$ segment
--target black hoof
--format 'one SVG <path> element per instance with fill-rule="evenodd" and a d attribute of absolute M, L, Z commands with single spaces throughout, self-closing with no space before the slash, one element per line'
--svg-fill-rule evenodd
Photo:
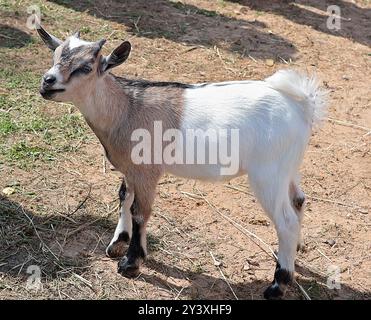
<path fill-rule="evenodd" d="M 264 291 L 264 298 L 270 300 L 281 299 L 284 295 L 284 293 L 277 284 L 274 284 L 270 286 Z"/>
<path fill-rule="evenodd" d="M 126 256 L 122 258 L 122 259 L 118 264 L 118 273 L 119 273 L 123 276 L 129 278 L 133 278 L 137 277 L 140 273 L 140 265 L 137 261 L 139 260 L 133 262 L 129 262 L 129 260 Z"/>

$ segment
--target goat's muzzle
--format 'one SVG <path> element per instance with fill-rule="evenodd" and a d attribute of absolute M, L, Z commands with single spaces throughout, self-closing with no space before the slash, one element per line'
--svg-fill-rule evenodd
<path fill-rule="evenodd" d="M 43 98 L 46 99 L 51 99 L 56 93 L 65 91 L 65 89 L 52 89 L 46 88 L 42 86 L 39 91 Z"/>
<path fill-rule="evenodd" d="M 48 73 L 46 73 L 42 78 L 40 90 L 39 91 L 43 98 L 46 99 L 51 99 L 56 93 L 65 91 L 65 89 L 59 88 L 53 88 L 57 81 L 57 79 L 55 75 Z"/>

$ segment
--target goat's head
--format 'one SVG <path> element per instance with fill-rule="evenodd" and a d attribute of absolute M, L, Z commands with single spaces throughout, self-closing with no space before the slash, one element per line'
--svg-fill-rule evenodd
<path fill-rule="evenodd" d="M 78 32 L 69 37 L 64 42 L 47 32 L 39 25 L 37 29 L 39 35 L 45 43 L 53 52 L 53 66 L 43 75 L 40 90 L 40 94 L 46 99 L 62 102 L 74 101 L 76 96 L 81 96 L 98 78 L 103 76 L 108 70 L 121 64 L 128 58 L 131 48 L 130 43 L 126 41 L 122 43 L 108 56 L 102 56 L 101 51 L 102 47 L 106 41 L 105 38 L 96 42 L 89 42 L 81 40 Z"/>

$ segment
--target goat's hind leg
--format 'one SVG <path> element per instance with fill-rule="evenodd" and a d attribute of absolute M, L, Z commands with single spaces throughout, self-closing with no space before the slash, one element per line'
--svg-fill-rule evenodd
<path fill-rule="evenodd" d="M 115 230 L 114 235 L 111 241 L 106 250 L 106 255 L 112 258 L 115 258 L 124 256 L 125 244 L 129 243 L 132 233 L 132 218 L 131 209 L 134 199 L 134 191 L 127 187 L 125 180 L 123 180 L 119 191 L 120 205 L 120 215 L 118 223 Z"/>
<path fill-rule="evenodd" d="M 292 282 L 294 274 L 294 264 L 300 228 L 299 219 L 291 203 L 289 196 L 289 182 L 284 175 L 278 175 L 283 172 L 279 170 L 275 166 L 264 168 L 257 166 L 254 169 L 249 171 L 249 178 L 250 184 L 263 208 L 274 224 L 278 236 L 279 244 L 278 259 L 274 275 L 274 279 L 271 285 L 265 291 L 263 296 L 267 299 L 274 299 L 281 298 L 284 294 L 288 285 Z M 272 181 L 272 177 L 276 177 Z"/>
<path fill-rule="evenodd" d="M 276 206 L 275 214 L 272 219 L 274 223 L 279 241 L 278 259 L 274 275 L 274 279 L 271 285 L 265 290 L 264 295 L 265 299 L 275 299 L 280 298 L 284 295 L 288 285 L 292 283 L 294 277 L 295 267 L 295 260 L 297 245 L 299 240 L 300 226 L 299 219 L 288 198 L 280 203 Z"/>

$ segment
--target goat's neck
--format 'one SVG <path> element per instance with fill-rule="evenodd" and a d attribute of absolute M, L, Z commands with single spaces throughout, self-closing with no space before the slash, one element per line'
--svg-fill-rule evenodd
<path fill-rule="evenodd" d="M 108 74 L 98 79 L 95 83 L 90 86 L 87 86 L 84 91 L 79 93 L 79 99 L 75 103 L 89 124 L 98 136 L 98 132 L 108 134 L 112 130 L 117 127 L 118 121 L 124 117 L 125 117 L 127 108 L 127 97 L 115 80 L 113 76 Z"/>
<path fill-rule="evenodd" d="M 115 148 L 117 142 L 118 132 L 123 123 L 126 123 L 128 104 L 128 99 L 124 92 L 120 88 L 114 77 L 109 74 L 99 79 L 92 88 L 85 88 L 87 89 L 85 93 L 79 95 L 81 99 L 74 102 L 81 112 L 89 125 L 102 144 L 106 152 L 107 157 L 114 166 L 123 172 L 124 168 L 119 160 L 117 159 L 124 158 L 124 154 L 120 153 L 121 149 Z M 120 144 L 124 147 L 123 143 Z"/>

